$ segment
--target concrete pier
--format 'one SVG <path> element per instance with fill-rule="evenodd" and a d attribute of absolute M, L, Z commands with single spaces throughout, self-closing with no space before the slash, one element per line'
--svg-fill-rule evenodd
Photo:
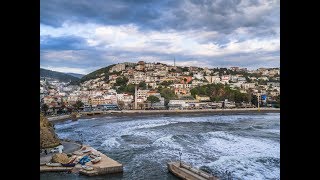
<path fill-rule="evenodd" d="M 59 172 L 70 171 L 74 168 L 72 167 L 61 167 L 63 166 L 59 167 L 51 167 L 44 165 L 40 165 L 40 172 Z"/>
<path fill-rule="evenodd" d="M 123 165 L 114 160 L 110 158 L 96 150 L 92 148 L 91 152 L 95 154 L 99 154 L 101 158 L 100 162 L 94 164 L 91 162 L 86 163 L 87 166 L 90 166 L 94 168 L 94 170 L 90 171 L 89 171 L 82 169 L 79 170 L 79 173 L 90 176 L 101 175 L 106 174 L 123 172 Z M 92 147 L 86 146 L 83 147 L 90 148 Z"/>
<path fill-rule="evenodd" d="M 84 170 L 80 164 L 78 164 L 74 167 L 61 167 L 63 166 L 57 167 L 51 167 L 44 165 L 40 165 L 40 172 L 55 172 L 68 171 L 70 172 L 83 174 L 89 176 L 95 176 L 108 174 L 113 173 L 119 173 L 123 172 L 123 165 L 105 155 L 93 148 L 89 146 L 85 145 L 83 145 L 81 149 L 90 149 L 90 151 L 82 154 L 83 155 L 77 155 L 77 157 L 82 157 L 91 153 L 98 155 L 100 155 L 101 159 L 100 161 L 94 164 L 92 162 L 88 162 L 84 165 L 93 167 L 93 170 L 90 171 Z M 78 150 L 79 153 L 82 150 Z"/>
<path fill-rule="evenodd" d="M 180 162 L 171 162 L 167 164 L 168 168 L 169 171 L 178 177 L 187 180 L 218 180 L 218 178 L 212 175 L 200 170 L 194 168 L 189 165 L 186 164 L 182 162 L 180 167 Z"/>

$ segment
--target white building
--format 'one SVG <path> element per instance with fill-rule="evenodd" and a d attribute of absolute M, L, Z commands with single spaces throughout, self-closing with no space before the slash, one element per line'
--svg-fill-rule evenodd
<path fill-rule="evenodd" d="M 169 107 L 182 107 L 182 108 L 187 106 L 187 102 L 186 104 L 185 100 L 170 100 L 168 104 Z"/>
<path fill-rule="evenodd" d="M 117 72 L 125 70 L 125 64 L 121 63 L 122 64 L 118 64 L 112 67 L 112 68 L 108 71 L 112 73 L 113 72 Z"/>
<path fill-rule="evenodd" d="M 241 86 L 243 89 L 255 88 L 255 83 L 242 83 Z"/>
<path fill-rule="evenodd" d="M 192 86 L 192 84 L 188 84 L 179 83 L 171 85 L 175 88 L 189 88 L 189 90 Z"/>
<path fill-rule="evenodd" d="M 145 101 L 147 97 L 147 92 L 148 94 L 149 90 L 144 90 L 138 89 L 137 92 L 137 97 L 140 97 L 144 99 Z"/>
<path fill-rule="evenodd" d="M 205 76 L 204 78 L 210 83 L 215 83 L 213 84 L 218 83 L 220 82 L 220 77 L 218 76 Z"/>
<path fill-rule="evenodd" d="M 197 73 L 193 75 L 194 78 L 199 80 L 203 80 L 204 78 L 202 73 Z"/>

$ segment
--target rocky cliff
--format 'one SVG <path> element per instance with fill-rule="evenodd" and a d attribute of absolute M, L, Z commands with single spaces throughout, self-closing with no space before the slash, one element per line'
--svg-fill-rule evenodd
<path fill-rule="evenodd" d="M 40 148 L 51 148 L 57 146 L 61 143 L 57 135 L 54 131 L 53 125 L 48 121 L 46 117 L 44 117 L 41 113 L 40 115 Z"/>

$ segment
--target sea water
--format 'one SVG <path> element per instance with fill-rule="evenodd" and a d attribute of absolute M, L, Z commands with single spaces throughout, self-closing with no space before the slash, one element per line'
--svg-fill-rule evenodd
<path fill-rule="evenodd" d="M 182 152 L 181 160 L 193 166 L 204 170 L 223 179 L 227 179 L 228 172 L 233 179 L 280 179 L 280 113 L 244 113 L 238 114 L 216 115 L 212 114 L 164 115 L 123 116 L 101 117 L 89 119 L 81 119 L 77 121 L 66 121 L 55 124 L 56 132 L 60 138 L 71 139 L 91 146 L 115 160 L 124 165 L 124 172 L 119 174 L 109 175 L 97 177 L 87 177 L 83 175 L 63 173 L 40 173 L 40 179 L 123 179 L 127 180 L 138 179 L 178 179 L 167 171 L 167 162 L 179 160 L 179 152 Z"/>

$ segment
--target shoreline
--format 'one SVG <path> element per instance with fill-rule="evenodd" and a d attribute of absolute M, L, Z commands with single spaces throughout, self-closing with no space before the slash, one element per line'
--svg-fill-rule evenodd
<path fill-rule="evenodd" d="M 258 111 L 258 108 L 238 108 L 234 109 L 208 109 L 186 110 L 133 110 L 111 111 L 105 111 L 97 112 L 97 114 L 89 115 L 87 115 L 83 112 L 81 112 L 82 116 L 73 120 L 75 121 L 79 119 L 84 119 L 97 117 L 114 116 L 126 116 L 153 115 L 179 115 L 183 113 L 186 114 L 192 113 L 197 114 L 228 114 L 249 113 L 280 113 L 280 108 L 260 108 L 260 111 Z M 72 118 L 68 115 L 63 115 L 61 116 L 47 117 L 49 121 L 53 123 L 58 122 L 60 122 L 68 120 L 72 120 Z"/>

